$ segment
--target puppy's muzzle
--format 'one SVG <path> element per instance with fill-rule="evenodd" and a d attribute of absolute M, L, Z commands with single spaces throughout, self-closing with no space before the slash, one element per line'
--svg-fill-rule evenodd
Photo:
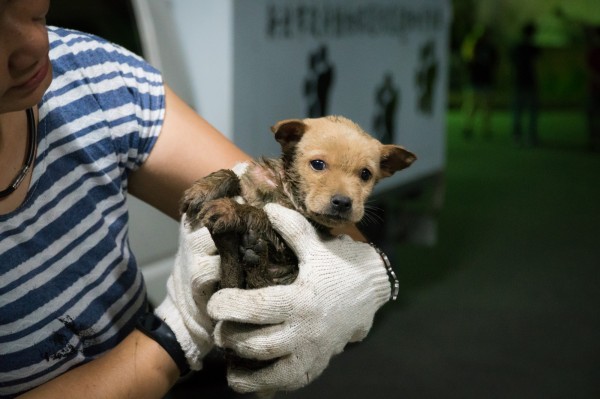
<path fill-rule="evenodd" d="M 337 194 L 332 197 L 330 203 L 331 210 L 333 215 L 337 215 L 342 216 L 346 215 L 352 211 L 352 199 L 347 196 Z"/>

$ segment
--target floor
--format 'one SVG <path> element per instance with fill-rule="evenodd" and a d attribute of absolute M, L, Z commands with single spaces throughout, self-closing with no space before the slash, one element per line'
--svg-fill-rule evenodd
<path fill-rule="evenodd" d="M 277 394 L 279 398 L 404 398 L 409 399 L 466 398 L 600 398 L 600 154 L 587 151 L 583 119 L 578 113 L 555 111 L 543 113 L 540 118 L 540 145 L 535 148 L 517 147 L 508 135 L 509 117 L 499 112 L 494 118 L 494 134 L 489 139 L 476 134 L 468 141 L 461 136 L 461 116 L 450 111 L 448 118 L 448 156 L 445 203 L 438 217 L 437 245 L 430 247 L 397 242 L 397 237 L 388 237 L 384 242 L 402 282 L 402 294 L 398 301 L 386 304 L 377 315 L 375 323 L 367 339 L 336 356 L 320 378 L 301 390 Z M 210 356 L 203 371 L 175 388 L 169 397 L 242 398 L 225 387 L 223 364 L 217 356 Z"/>

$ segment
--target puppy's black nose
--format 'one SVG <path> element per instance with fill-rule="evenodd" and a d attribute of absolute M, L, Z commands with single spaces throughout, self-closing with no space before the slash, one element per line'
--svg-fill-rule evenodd
<path fill-rule="evenodd" d="M 352 206 L 352 199 L 349 197 L 341 195 L 334 195 L 331 199 L 331 203 L 332 207 L 335 211 L 342 212 L 346 212 L 350 210 Z"/>

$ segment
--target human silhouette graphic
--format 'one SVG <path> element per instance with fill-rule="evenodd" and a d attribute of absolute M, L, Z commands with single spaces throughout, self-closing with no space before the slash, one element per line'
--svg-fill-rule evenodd
<path fill-rule="evenodd" d="M 319 49 L 309 55 L 309 67 L 308 76 L 305 81 L 304 90 L 304 95 L 307 100 L 308 108 L 307 112 L 309 117 L 319 117 L 328 115 L 329 99 L 331 89 L 334 79 L 334 68 L 328 59 L 328 54 L 326 46 L 322 45 Z"/>
<path fill-rule="evenodd" d="M 423 45 L 420 51 L 420 68 L 417 72 L 416 77 L 416 81 L 418 93 L 418 108 L 422 113 L 431 114 L 433 109 L 434 91 L 435 85 L 438 75 L 438 66 L 435 57 L 435 44 L 432 40 Z"/>
<path fill-rule="evenodd" d="M 388 144 L 394 142 L 395 129 L 396 123 L 396 114 L 399 103 L 399 90 L 395 87 L 391 73 L 387 73 L 384 77 L 382 84 L 376 88 L 375 97 L 376 107 L 376 111 L 373 122 L 373 130 L 379 140 L 384 143 Z"/>

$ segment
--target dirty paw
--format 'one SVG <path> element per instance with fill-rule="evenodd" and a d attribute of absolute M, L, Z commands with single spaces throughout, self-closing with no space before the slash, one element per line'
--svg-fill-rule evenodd
<path fill-rule="evenodd" d="M 239 178 L 230 170 L 223 169 L 215 172 L 197 181 L 185 192 L 180 204 L 180 212 L 186 214 L 188 221 L 193 228 L 197 227 L 201 222 L 201 218 L 199 215 L 204 205 L 210 201 L 220 198 L 232 197 L 240 194 Z"/>
<path fill-rule="evenodd" d="M 242 237 L 240 248 L 240 254 L 244 262 L 250 265 L 257 266 L 263 262 L 267 262 L 268 250 L 268 244 L 264 239 L 257 234 L 255 230 L 248 230 Z"/>
<path fill-rule="evenodd" d="M 202 224 L 210 230 L 212 234 L 216 234 L 234 231 L 243 231 L 245 227 L 244 219 L 238 215 L 238 210 L 239 204 L 228 198 L 224 198 L 210 201 L 204 205 L 198 216 Z"/>
<path fill-rule="evenodd" d="M 200 187 L 196 186 L 186 192 L 182 200 L 180 209 L 181 213 L 186 213 L 186 218 L 192 229 L 194 229 L 200 226 L 202 221 L 201 215 L 201 211 L 203 207 L 206 202 L 208 197 L 206 192 L 202 191 Z"/>

